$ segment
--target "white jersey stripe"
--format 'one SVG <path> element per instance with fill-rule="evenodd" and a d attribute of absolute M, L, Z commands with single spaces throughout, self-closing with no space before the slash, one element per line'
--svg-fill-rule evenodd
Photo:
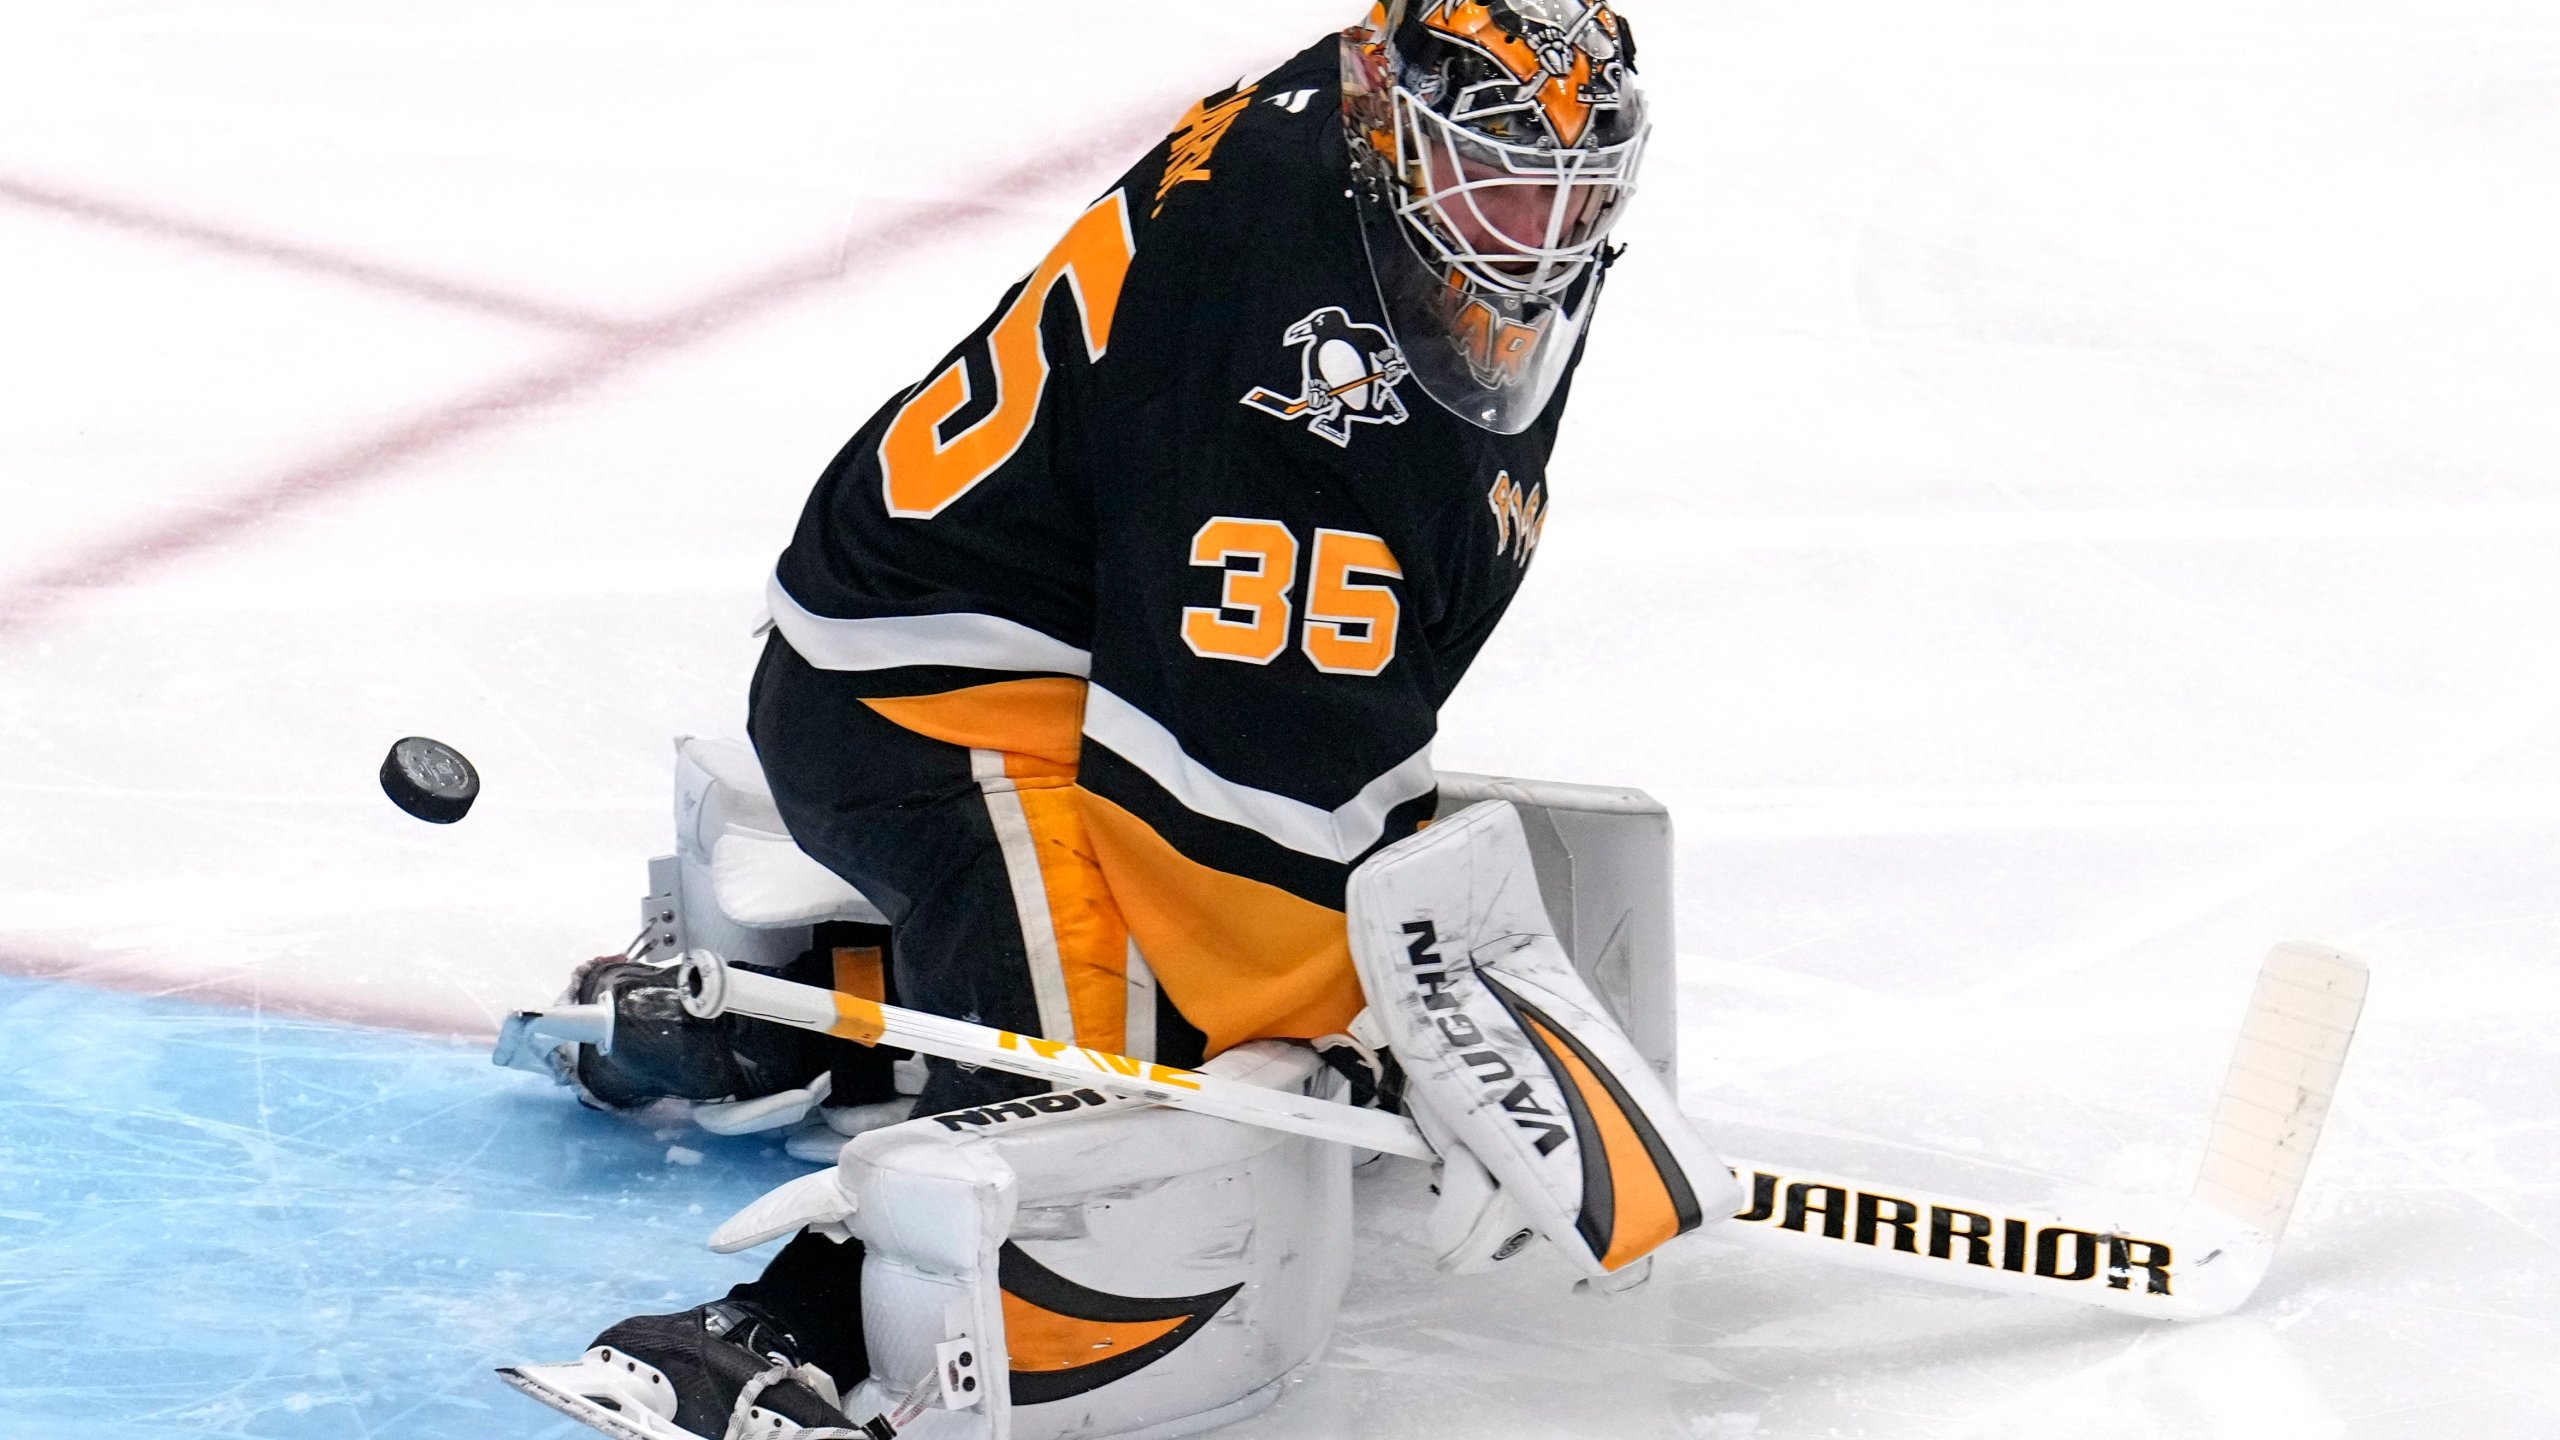
<path fill-rule="evenodd" d="M 1014 782 L 1001 778 L 1001 756 L 991 751 L 972 751 L 973 769 L 978 772 L 993 828 L 1003 854 L 1039 1012 L 1043 1039 L 1075 1043 L 1077 1036 L 1063 962 L 1034 836 Z M 994 781 L 982 778 L 991 762 L 998 776 Z"/>
<path fill-rule="evenodd" d="M 1159 1060 L 1157 1026 L 1157 980 L 1133 938 L 1126 948 L 1126 1041 L 1124 1053 L 1133 1058 L 1151 1061 Z"/>
<path fill-rule="evenodd" d="M 1011 788 L 1003 752 L 983 749 L 971 749 L 970 754 L 972 779 L 980 783 L 983 789 Z M 992 786 L 987 782 L 1000 782 Z"/>
<path fill-rule="evenodd" d="M 786 590 L 777 573 L 768 580 L 767 599 L 772 619 L 793 649 L 820 670 L 856 672 L 923 666 L 1087 676 L 1091 670 L 1091 654 L 1022 624 L 991 615 L 972 613 L 866 619 L 824 617 L 807 610 Z"/>
<path fill-rule="evenodd" d="M 1350 801 L 1332 812 L 1279 794 L 1227 780 L 1186 753 L 1175 736 L 1161 724 L 1098 684 L 1089 688 L 1083 733 L 1139 768 L 1187 808 L 1203 816 L 1248 828 L 1293 851 L 1338 863 L 1350 863 L 1378 843 L 1392 809 L 1433 792 L 1437 782 L 1429 745 L 1370 783 Z"/>

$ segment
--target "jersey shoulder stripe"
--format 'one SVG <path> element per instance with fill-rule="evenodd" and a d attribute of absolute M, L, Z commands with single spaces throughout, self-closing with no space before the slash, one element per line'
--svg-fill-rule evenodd
<path fill-rule="evenodd" d="M 1189 756 L 1172 730 L 1098 684 L 1089 688 L 1084 727 L 1086 738 L 1115 752 L 1196 814 L 1249 829 L 1292 851 L 1337 864 L 1349 864 L 1378 844 L 1393 810 L 1436 789 L 1436 776 L 1428 745 L 1371 782 L 1349 802 L 1331 811 L 1286 796 L 1232 781 Z"/>
<path fill-rule="evenodd" d="M 767 602 L 774 623 L 795 651 L 817 669 L 842 672 L 867 672 L 919 666 L 1085 677 L 1092 671 L 1091 653 L 1026 625 L 991 614 L 963 612 L 855 619 L 820 615 L 800 604 L 776 573 L 767 585 Z"/>

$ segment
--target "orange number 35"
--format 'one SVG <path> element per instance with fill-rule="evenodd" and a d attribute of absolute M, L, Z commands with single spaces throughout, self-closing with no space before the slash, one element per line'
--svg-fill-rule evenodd
<path fill-rule="evenodd" d="M 1052 366 L 1043 346 L 1042 319 L 1053 291 L 1065 283 L 1078 308 L 1089 359 L 1100 360 L 1106 354 L 1119 300 L 1136 252 L 1124 193 L 1115 191 L 1087 212 L 1033 274 L 993 326 L 988 339 L 997 392 L 991 413 L 946 441 L 943 428 L 972 401 L 966 363 L 957 359 L 916 391 L 892 421 L 879 450 L 886 504 L 893 517 L 932 519 L 982 483 L 1015 454 L 1033 430 Z"/>
<path fill-rule="evenodd" d="M 1222 569 L 1225 578 L 1219 606 L 1185 608 L 1181 633 L 1189 649 L 1202 657 L 1268 666 L 1287 649 L 1300 547 L 1297 538 L 1279 522 L 1221 517 L 1201 527 L 1189 553 L 1192 566 Z M 1401 579 L 1401 567 L 1380 536 L 1319 528 L 1313 548 L 1306 616 L 1299 646 L 1320 672 L 1370 677 L 1383 673 L 1395 656 L 1402 603 L 1392 589 L 1375 578 Z"/>

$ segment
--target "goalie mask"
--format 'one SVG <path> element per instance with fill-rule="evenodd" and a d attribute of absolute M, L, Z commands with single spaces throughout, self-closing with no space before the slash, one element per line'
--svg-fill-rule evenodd
<path fill-rule="evenodd" d="M 1515 435 L 1535 423 L 1569 370 L 1601 291 L 1609 236 L 1632 193 L 1649 126 L 1635 78 L 1634 32 L 1608 6 L 1575 0 L 1389 0 L 1344 40 L 1344 98 L 1362 228 L 1378 289 L 1417 379 L 1444 407 L 1489 431 Z"/>

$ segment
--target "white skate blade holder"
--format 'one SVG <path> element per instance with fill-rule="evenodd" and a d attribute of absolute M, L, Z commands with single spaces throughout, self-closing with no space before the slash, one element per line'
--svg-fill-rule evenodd
<path fill-rule="evenodd" d="M 601 1054 L 612 1053 L 615 1030 L 615 1011 L 610 1003 L 598 1002 L 515 1012 L 502 1024 L 500 1037 L 492 1053 L 492 1064 L 553 1078 L 551 1054 L 561 1045 L 590 1044 Z"/>
<path fill-rule="evenodd" d="M 676 1399 L 661 1375 L 646 1367 L 601 1361 L 601 1351 L 590 1351 L 586 1357 L 564 1364 L 505 1367 L 496 1372 L 508 1385 L 529 1397 L 590 1428 L 622 1440 L 702 1440 L 673 1422 Z M 601 1395 L 613 1402 L 610 1406 L 590 1397 Z"/>
<path fill-rule="evenodd" d="M 808 1119 L 832 1093 L 832 1075 L 821 1073 L 806 1086 L 747 1101 L 725 1102 L 695 1102 L 692 1115 L 697 1125 L 711 1134 L 731 1137 L 789 1129 Z"/>
<path fill-rule="evenodd" d="M 584 1425 L 619 1440 L 704 1440 L 674 1421 L 678 1400 L 666 1379 L 657 1369 L 615 1350 L 598 1346 L 576 1361 L 564 1364 L 505 1367 L 496 1372 L 510 1387 Z M 729 1435 L 742 1438 L 751 1432 L 757 1440 L 791 1440 L 797 1436 L 817 1440 L 866 1440 L 875 1432 L 849 1427 L 808 1428 L 752 1409 L 747 1416 L 733 1417 Z"/>

